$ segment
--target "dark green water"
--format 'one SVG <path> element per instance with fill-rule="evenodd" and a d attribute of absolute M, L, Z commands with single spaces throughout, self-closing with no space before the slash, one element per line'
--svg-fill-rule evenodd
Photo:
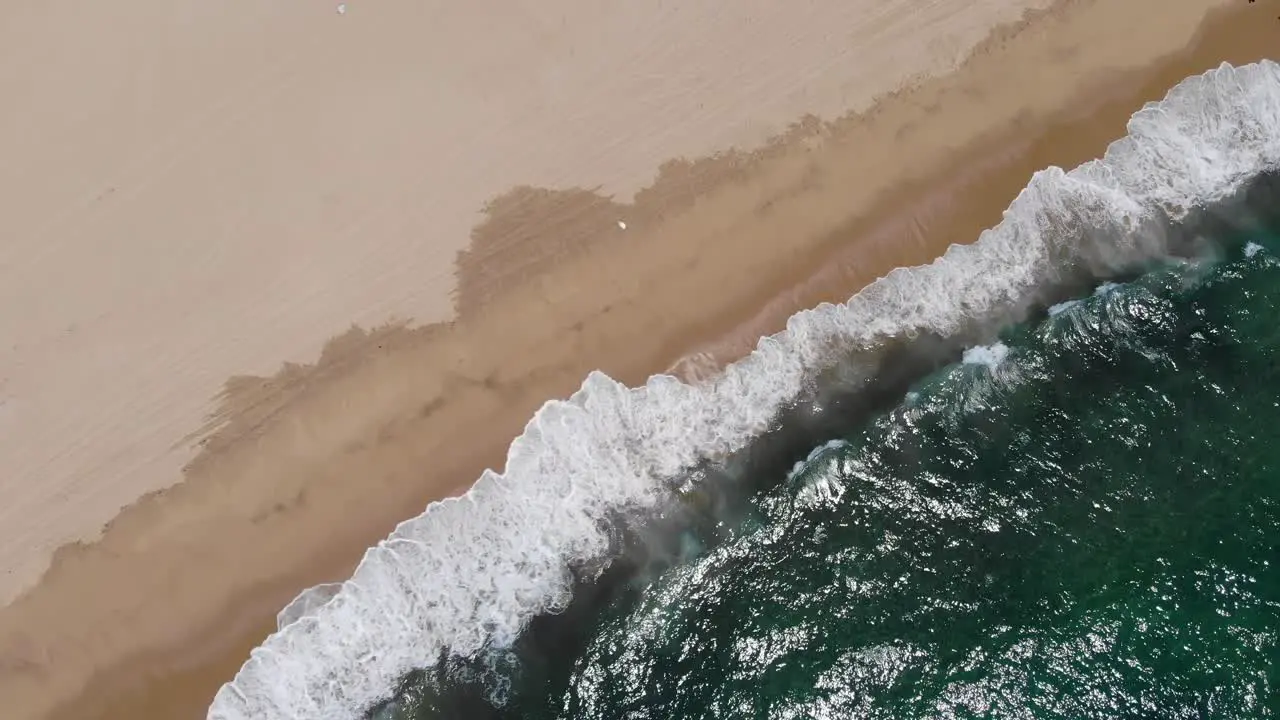
<path fill-rule="evenodd" d="M 677 561 L 618 592 L 581 603 L 588 608 L 542 635 L 538 651 L 437 669 L 435 686 L 473 688 L 446 702 L 414 702 L 416 691 L 401 694 L 401 716 L 579 720 L 909 718 L 1263 718 L 1280 716 L 1280 259 L 1280 235 L 1256 233 L 1221 243 L 1231 249 L 1214 261 L 1169 265 L 1054 308 L 1049 316 L 1006 331 L 999 346 L 980 350 L 918 382 L 899 404 L 817 451 L 788 477 L 751 478 L 763 491 L 666 550 Z M 476 699 L 476 687 L 500 688 L 501 706 Z M 427 687 L 418 676 L 405 687 Z"/>
<path fill-rule="evenodd" d="M 1243 246 L 1214 264 L 1166 268 L 1077 302 L 1055 315 L 1006 333 L 1007 356 L 996 366 L 959 364 L 923 380 L 903 404 L 815 458 L 790 480 L 753 500 L 753 512 L 729 540 L 664 574 L 637 599 L 618 600 L 592 623 L 585 650 L 567 661 L 562 678 L 508 706 L 511 717 L 627 719 L 670 718 L 1250 718 L 1275 716 L 1280 708 L 1280 273 L 1275 237 L 1251 237 L 1267 248 L 1247 257 Z"/>
<path fill-rule="evenodd" d="M 714 380 L 689 386 L 662 375 L 635 389 L 593 371 L 570 398 L 545 403 L 511 446 L 502 472 L 485 471 L 464 497 L 433 503 L 368 550 L 350 581 L 306 590 L 279 615 L 279 627 L 215 696 L 208 714 L 214 720 L 628 720 L 850 718 L 1263 718 L 1280 716 L 1280 574 L 1280 391 L 1280 64 L 1265 62 L 1191 77 L 1131 117 L 1126 134 L 1093 163 L 1036 173 L 994 228 L 925 267 L 899 269 L 840 304 L 805 311 Z M 1076 301 L 1034 314 L 1044 304 L 1074 294 Z"/>

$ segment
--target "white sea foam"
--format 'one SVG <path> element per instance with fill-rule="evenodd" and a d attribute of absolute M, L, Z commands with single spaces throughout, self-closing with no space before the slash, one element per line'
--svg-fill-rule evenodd
<path fill-rule="evenodd" d="M 1009 351 L 1006 345 L 997 342 L 991 345 L 973 347 L 964 351 L 962 358 L 962 364 L 975 364 L 984 365 L 992 371 L 996 370 L 1006 357 Z"/>
<path fill-rule="evenodd" d="M 315 586 L 304 591 L 299 595 L 277 614 L 277 629 L 282 630 L 287 626 L 305 617 L 311 616 L 321 607 L 329 602 L 342 587 L 342 583 L 328 583 Z"/>
<path fill-rule="evenodd" d="M 1237 69 L 1225 66 L 1182 82 L 1163 101 L 1146 106 L 1130 120 L 1128 136 L 1110 145 L 1104 158 L 1067 172 L 1054 167 L 1037 173 L 996 225 L 971 246 L 954 246 L 931 265 L 896 270 L 841 305 L 826 304 L 793 316 L 782 333 L 762 339 L 754 353 L 708 380 L 689 386 L 668 375 L 655 376 L 643 387 L 628 389 L 597 371 L 569 400 L 546 403 L 510 448 L 505 473 L 486 472 L 465 497 L 434 503 L 368 552 L 353 576 L 325 602 L 304 601 L 216 696 L 207 716 L 212 720 L 353 720 L 389 692 L 406 671 L 434 663 L 443 651 L 472 656 L 488 642 L 506 644 L 532 616 L 566 606 L 571 592 L 568 566 L 573 561 L 600 560 L 609 547 L 603 523 L 609 512 L 652 506 L 667 496 L 666 480 L 701 459 L 737 450 L 770 425 L 780 407 L 799 396 L 815 373 L 849 350 L 913 332 L 955 333 L 974 317 L 1001 317 L 1026 303 L 1040 285 L 1073 267 L 1105 274 L 1127 261 L 1162 253 L 1160 213 L 1178 217 L 1197 205 L 1218 200 L 1280 161 L 1280 66 L 1269 62 Z"/>
<path fill-rule="evenodd" d="M 1055 304 L 1051 306 L 1047 309 L 1047 314 L 1051 317 L 1056 316 L 1078 305 L 1080 301 L 1076 299 L 1070 300 Z"/>
<path fill-rule="evenodd" d="M 1243 251 L 1246 258 L 1251 258 L 1264 250 L 1263 246 L 1255 242 L 1248 242 Z"/>
<path fill-rule="evenodd" d="M 849 442 L 839 439 L 834 439 L 813 449 L 805 459 L 797 462 L 787 476 L 789 482 L 803 472 L 806 467 L 823 456 L 829 451 L 847 446 Z"/>

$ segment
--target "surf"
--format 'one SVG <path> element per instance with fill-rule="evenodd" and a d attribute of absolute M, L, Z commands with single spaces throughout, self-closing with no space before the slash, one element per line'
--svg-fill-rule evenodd
<path fill-rule="evenodd" d="M 533 617 L 565 609 L 571 601 L 576 569 L 605 567 L 614 549 L 615 519 L 649 513 L 674 497 L 681 474 L 705 461 L 726 458 L 775 426 L 780 412 L 813 392 L 816 379 L 848 357 L 924 335 L 981 337 L 1064 295 L 1066 288 L 1128 272 L 1153 259 L 1196 251 L 1196 237 L 1177 228 L 1202 220 L 1196 213 L 1228 199 L 1260 174 L 1280 166 L 1280 65 L 1266 62 L 1237 68 L 1227 65 L 1186 80 L 1130 118 L 1127 136 L 1111 144 L 1103 157 L 1068 171 L 1052 167 L 1036 173 L 996 225 L 970 245 L 954 246 L 930 265 L 898 269 L 868 286 L 843 304 L 826 304 L 794 315 L 779 334 L 763 338 L 751 354 L 704 381 L 687 384 L 669 375 L 655 375 L 643 386 L 631 389 L 595 371 L 569 399 L 546 402 L 510 447 L 503 473 L 488 471 L 461 497 L 436 502 L 367 552 L 351 578 L 342 584 L 307 591 L 280 614 L 280 625 L 215 697 L 207 716 L 213 720 L 315 717 L 356 719 L 388 696 L 406 674 L 448 656 L 466 657 L 512 644 Z M 998 365 L 1000 353 L 990 344 L 972 362 Z"/>
<path fill-rule="evenodd" d="M 813 439 L 814 452 L 794 472 L 751 495 L 752 517 L 720 533 L 700 556 L 678 562 L 639 592 L 598 605 L 582 646 L 524 655 L 510 699 L 501 710 L 477 716 L 529 720 L 695 717 L 1273 717 L 1276 710 L 1276 623 L 1280 616 L 1280 577 L 1269 558 L 1280 527 L 1274 399 L 1278 271 L 1274 235 L 1215 235 L 1222 254 L 1192 262 L 1169 261 L 1084 298 L 1067 312 L 1039 315 L 1000 331 L 1000 344 L 976 347 L 983 360 L 959 359 L 911 384 L 915 397 L 851 423 L 840 444 Z M 1272 175 L 1248 195 L 1274 230 L 1279 186 Z M 474 717 L 451 706 L 411 705 L 397 717 Z M 561 669 L 558 675 L 530 670 L 547 662 Z"/>

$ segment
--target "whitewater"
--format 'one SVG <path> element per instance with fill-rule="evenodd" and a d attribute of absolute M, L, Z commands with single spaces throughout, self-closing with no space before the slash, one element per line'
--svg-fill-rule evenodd
<path fill-rule="evenodd" d="M 1018 319 L 1051 294 L 1051 289 L 1080 276 L 1105 278 L 1170 252 L 1170 227 L 1193 211 L 1229 197 L 1260 173 L 1280 167 L 1280 64 L 1265 62 L 1236 68 L 1226 64 L 1180 83 L 1161 101 L 1146 105 L 1129 120 L 1127 136 L 1111 144 L 1103 157 L 1068 171 L 1053 167 L 1037 172 L 997 224 L 971 245 L 953 246 L 930 265 L 897 269 L 841 304 L 825 304 L 792 316 L 783 332 L 761 339 L 754 352 L 705 381 L 689 385 L 669 375 L 653 376 L 643 387 L 629 388 L 595 371 L 569 399 L 545 403 L 510 447 L 504 473 L 487 471 L 465 496 L 433 503 L 367 552 L 350 580 L 306 592 L 281 613 L 279 630 L 257 648 L 233 680 L 221 688 L 208 711 L 209 720 L 357 718 L 390 695 L 406 672 L 437 663 L 446 653 L 466 657 L 512 643 L 531 618 L 569 605 L 576 567 L 604 567 L 613 548 L 611 518 L 653 510 L 674 495 L 673 479 L 699 463 L 732 454 L 773 426 L 780 411 L 807 395 L 816 377 L 853 353 L 927 333 L 943 337 Z M 994 346 L 967 357 L 972 362 L 999 363 Z"/>

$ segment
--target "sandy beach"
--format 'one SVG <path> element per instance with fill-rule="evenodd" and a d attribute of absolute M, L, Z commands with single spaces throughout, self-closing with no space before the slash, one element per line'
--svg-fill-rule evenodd
<path fill-rule="evenodd" d="M 0 283 L 6 348 L 0 381 L 0 600 L 0 694 L 16 717 L 195 717 L 274 625 L 274 613 L 305 586 L 345 578 L 364 549 L 434 499 L 463 490 L 487 467 L 500 467 L 506 446 L 543 401 L 571 393 L 592 368 L 632 384 L 667 368 L 689 373 L 733 360 L 799 309 L 846 296 L 896 266 L 924 262 L 993 223 L 1036 168 L 1087 161 L 1122 133 L 1128 115 L 1188 74 L 1273 53 L 1280 24 L 1268 8 L 1234 8 L 1203 22 L 1214 2 L 1068 0 L 1013 25 L 1028 3 L 905 3 L 877 13 L 851 3 L 748 3 L 733 11 L 690 8 L 607 11 L 586 3 L 454 11 L 349 4 L 344 12 L 292 2 L 242 13 L 149 3 L 90 19 L 122 28 L 76 50 L 29 38 L 67 28 L 67 8 L 24 6 L 0 31 L 0 91 L 31 112 L 6 114 L 0 129 L 14 146 L 0 180 L 7 201 Z"/>

